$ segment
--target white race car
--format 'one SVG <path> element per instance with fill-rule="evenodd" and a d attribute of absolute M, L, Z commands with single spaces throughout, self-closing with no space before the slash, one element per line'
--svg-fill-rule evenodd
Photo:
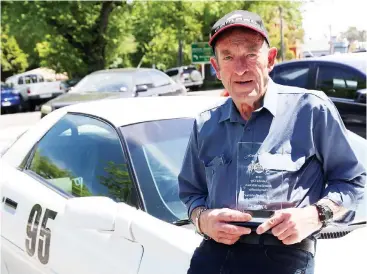
<path fill-rule="evenodd" d="M 104 100 L 62 108 L 48 115 L 22 135 L 2 156 L 0 160 L 2 205 L 1 210 L 1 274 L 8 274 L 106 274 L 138 273 L 183 274 L 187 272 L 192 254 L 202 240 L 186 219 L 187 210 L 178 197 L 177 176 L 182 162 L 194 119 L 197 113 L 227 99 L 214 97 L 163 97 Z M 357 213 L 355 225 L 326 231 L 318 242 L 316 258 L 316 273 L 365 273 L 364 263 L 366 236 L 366 223 L 365 204 L 361 203 Z M 367 163 L 367 141 L 351 133 L 352 142 L 363 161 Z"/>

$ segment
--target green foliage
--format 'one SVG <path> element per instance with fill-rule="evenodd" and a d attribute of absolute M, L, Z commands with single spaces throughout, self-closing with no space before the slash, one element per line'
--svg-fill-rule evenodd
<path fill-rule="evenodd" d="M 301 3 L 293 1 L 148 1 L 135 1 L 130 5 L 122 1 L 26 1 L 2 2 L 1 23 L 9 26 L 9 31 L 18 43 L 21 50 L 28 55 L 28 62 L 30 67 L 47 66 L 59 72 L 67 72 L 70 77 L 81 76 L 96 70 L 106 68 L 127 67 L 140 65 L 151 67 L 153 64 L 161 70 L 178 65 L 180 40 L 183 50 L 182 63 L 186 65 L 191 64 L 191 42 L 208 41 L 211 27 L 220 17 L 235 9 L 246 9 L 256 12 L 261 15 L 266 23 L 272 45 L 280 49 L 279 5 L 283 7 L 284 29 L 284 45 L 293 45 L 297 39 L 302 40 L 303 36 L 301 12 L 299 8 Z"/>
<path fill-rule="evenodd" d="M 39 151 L 36 151 L 34 158 L 32 161 L 31 169 L 38 174 L 44 178 L 50 178 L 48 179 L 59 178 L 64 178 L 66 177 L 71 178 L 74 176 L 67 170 L 61 169 L 51 162 L 49 158 L 46 156 L 42 156 Z"/>
<path fill-rule="evenodd" d="M 104 169 L 109 176 L 99 176 L 100 183 L 108 188 L 108 196 L 117 201 L 125 202 L 131 205 L 132 192 L 133 184 L 129 175 L 128 169 L 126 164 L 117 164 L 112 161 L 109 161 Z"/>
<path fill-rule="evenodd" d="M 2 26 L 1 39 L 1 69 L 2 77 L 5 78 L 14 74 L 24 72 L 27 67 L 28 67 L 27 56 L 20 48 L 14 36 L 9 36 L 6 31 L 4 26 Z"/>
<path fill-rule="evenodd" d="M 367 40 L 366 35 L 366 30 L 359 30 L 355 27 L 350 27 L 346 30 L 348 31 L 343 32 L 341 35 L 342 38 L 346 38 L 349 42 L 352 42 L 356 40 L 362 42 L 366 41 Z"/>

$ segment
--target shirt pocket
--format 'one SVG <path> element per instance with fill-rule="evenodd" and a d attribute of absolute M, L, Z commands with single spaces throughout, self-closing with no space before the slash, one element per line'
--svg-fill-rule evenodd
<path fill-rule="evenodd" d="M 213 196 L 213 192 L 214 188 L 213 187 L 217 185 L 220 176 L 219 175 L 223 173 L 226 173 L 226 169 L 231 162 L 231 160 L 226 158 L 224 155 L 220 155 L 222 156 L 217 156 L 212 159 L 204 164 L 207 183 L 208 188 L 209 196 Z"/>

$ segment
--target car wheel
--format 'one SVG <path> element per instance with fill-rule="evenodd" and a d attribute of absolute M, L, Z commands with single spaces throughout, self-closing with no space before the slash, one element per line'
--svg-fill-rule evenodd
<path fill-rule="evenodd" d="M 36 110 L 37 105 L 35 103 L 31 102 L 29 102 L 29 110 L 33 112 L 34 111 Z"/>
<path fill-rule="evenodd" d="M 28 112 L 30 109 L 29 101 L 28 100 L 26 101 L 22 98 L 24 97 L 20 97 L 20 103 L 18 107 L 18 112 Z"/>
<path fill-rule="evenodd" d="M 199 71 L 195 70 L 193 70 L 190 74 L 190 79 L 194 82 L 201 81 L 202 79 L 201 73 Z"/>

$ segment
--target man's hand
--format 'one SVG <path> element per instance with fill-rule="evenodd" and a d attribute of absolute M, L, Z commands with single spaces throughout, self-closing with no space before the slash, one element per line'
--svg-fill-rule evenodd
<path fill-rule="evenodd" d="M 207 235 L 211 238 L 220 243 L 231 245 L 238 241 L 239 237 L 242 235 L 251 233 L 251 229 L 234 225 L 228 224 L 228 222 L 238 221 L 239 222 L 246 222 L 251 220 L 251 216 L 252 215 L 235 210 L 224 208 L 226 209 L 217 209 L 207 210 L 202 213 L 199 220 L 200 229 L 201 229 L 203 233 Z"/>
<path fill-rule="evenodd" d="M 310 206 L 303 208 L 292 208 L 281 210 L 276 211 L 274 215 L 258 227 L 256 231 L 259 235 L 271 229 L 273 235 L 275 236 L 285 244 L 289 245 L 297 243 L 301 241 L 322 227 L 322 225 L 319 219 L 317 210 L 315 206 Z"/>

